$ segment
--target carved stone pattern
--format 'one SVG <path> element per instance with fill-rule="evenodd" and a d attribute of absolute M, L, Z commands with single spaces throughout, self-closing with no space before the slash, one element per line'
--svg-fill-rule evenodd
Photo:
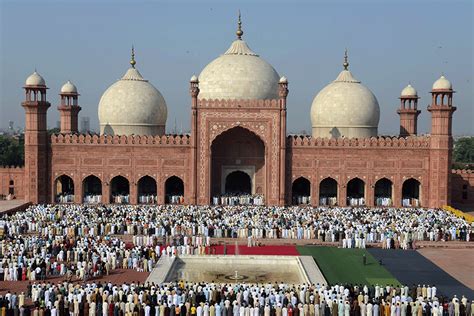
<path fill-rule="evenodd" d="M 279 147 L 278 126 L 277 121 L 279 116 L 279 112 L 253 113 L 217 112 L 205 112 L 200 114 L 200 159 L 199 177 L 200 193 L 200 197 L 204 199 L 206 170 L 206 163 L 208 164 L 209 153 L 212 142 L 217 136 L 227 130 L 237 126 L 241 126 L 251 131 L 260 137 L 266 146 L 271 146 L 272 153 L 271 160 L 271 171 L 272 183 L 271 188 L 272 196 L 276 197 L 277 186 L 279 182 L 276 177 L 278 161 Z M 268 124 L 271 124 L 272 142 L 270 145 L 266 140 L 268 135 Z M 230 118 L 234 120 L 227 122 L 212 122 L 216 119 L 228 119 Z M 263 123 L 261 119 L 268 119 Z"/>

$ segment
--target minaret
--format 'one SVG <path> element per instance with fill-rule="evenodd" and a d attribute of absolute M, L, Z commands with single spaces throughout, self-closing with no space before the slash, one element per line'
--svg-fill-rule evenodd
<path fill-rule="evenodd" d="M 50 179 L 48 150 L 49 144 L 47 129 L 47 111 L 51 104 L 46 101 L 46 93 L 47 87 L 43 78 L 36 71 L 27 78 L 24 88 L 25 90 L 25 101 L 21 103 L 25 111 L 25 177 L 27 180 L 27 184 L 25 192 L 25 201 L 35 203 L 46 203 L 50 201 L 49 188 Z"/>
<path fill-rule="evenodd" d="M 76 86 L 69 81 L 67 81 L 62 87 L 60 93 L 60 105 L 57 107 L 60 112 L 60 133 L 65 134 L 78 133 L 78 114 L 81 108 L 78 104 L 78 94 Z"/>
<path fill-rule="evenodd" d="M 452 103 L 453 91 L 451 83 L 442 75 L 433 85 L 431 93 L 432 95 L 432 104 L 428 106 L 428 110 L 431 114 L 431 131 L 430 162 L 429 197 L 429 207 L 441 207 L 445 205 L 449 205 L 451 201 L 450 190 L 451 168 L 453 143 L 452 132 L 452 117 L 453 113 L 456 109 Z"/>
<path fill-rule="evenodd" d="M 421 111 L 417 109 L 418 98 L 417 91 L 409 84 L 401 91 L 400 102 L 400 108 L 396 111 L 400 116 L 400 136 L 405 137 L 417 134 L 417 119 Z"/>
<path fill-rule="evenodd" d="M 280 166 L 280 181 L 279 186 L 280 190 L 279 195 L 279 205 L 284 205 L 287 199 L 288 199 L 285 184 L 286 186 L 286 179 L 285 175 L 286 165 L 286 132 L 287 130 L 286 125 L 287 113 L 286 109 L 287 105 L 287 97 L 289 92 L 288 87 L 288 81 L 286 77 L 282 76 L 279 81 L 279 87 L 280 119 L 280 151 L 279 156 Z"/>
<path fill-rule="evenodd" d="M 193 182 L 192 180 L 191 198 L 190 203 L 195 205 L 197 202 L 197 183 L 198 163 L 197 159 L 198 141 L 198 96 L 200 91 L 199 88 L 199 81 L 197 76 L 193 75 L 190 80 L 190 87 L 189 91 L 192 99 L 191 109 L 192 107 L 191 130 L 191 147 L 192 175 Z"/>

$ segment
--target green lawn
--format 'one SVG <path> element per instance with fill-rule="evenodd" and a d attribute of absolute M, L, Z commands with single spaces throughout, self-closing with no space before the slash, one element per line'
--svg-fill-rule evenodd
<path fill-rule="evenodd" d="M 393 275 L 382 266 L 378 262 L 366 249 L 346 249 L 331 247 L 303 246 L 298 246 L 298 252 L 302 255 L 308 255 L 313 256 L 329 284 L 335 284 L 345 283 L 358 284 L 377 284 L 381 285 L 392 284 L 400 284 Z M 363 266 L 363 254 L 365 253 L 367 261 L 367 265 Z"/>

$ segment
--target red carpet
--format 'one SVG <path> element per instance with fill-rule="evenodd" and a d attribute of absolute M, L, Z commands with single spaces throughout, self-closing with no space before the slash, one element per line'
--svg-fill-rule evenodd
<path fill-rule="evenodd" d="M 241 255 L 281 255 L 296 256 L 300 256 L 295 246 L 285 246 L 281 245 L 275 246 L 272 245 L 256 247 L 250 247 L 239 245 L 238 248 L 238 254 Z M 212 247 L 215 254 L 220 255 L 224 254 L 224 245 L 217 245 Z M 235 255 L 235 245 L 227 245 L 227 255 Z"/>

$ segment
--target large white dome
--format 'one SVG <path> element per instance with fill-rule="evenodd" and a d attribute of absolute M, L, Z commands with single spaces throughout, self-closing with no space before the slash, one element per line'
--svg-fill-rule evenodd
<path fill-rule="evenodd" d="M 236 39 L 225 53 L 210 63 L 204 68 L 199 76 L 199 99 L 274 99 L 278 98 L 278 84 L 280 77 L 273 67 L 250 49 L 244 40 Z"/>
<path fill-rule="evenodd" d="M 312 104 L 311 111 L 312 131 L 313 137 L 325 137 L 330 138 L 334 137 L 363 138 L 376 136 L 377 134 L 380 112 L 378 101 L 372 92 L 353 77 L 350 71 L 346 69 L 339 74 L 336 80 L 328 85 L 319 92 L 314 99 Z"/>
<path fill-rule="evenodd" d="M 167 108 L 166 103 L 162 95 L 155 87 L 142 77 L 138 70 L 132 67 L 125 74 L 122 78 L 108 88 L 102 96 L 99 103 L 98 112 L 101 134 L 116 135 L 155 135 L 164 134 L 167 116 Z"/>

